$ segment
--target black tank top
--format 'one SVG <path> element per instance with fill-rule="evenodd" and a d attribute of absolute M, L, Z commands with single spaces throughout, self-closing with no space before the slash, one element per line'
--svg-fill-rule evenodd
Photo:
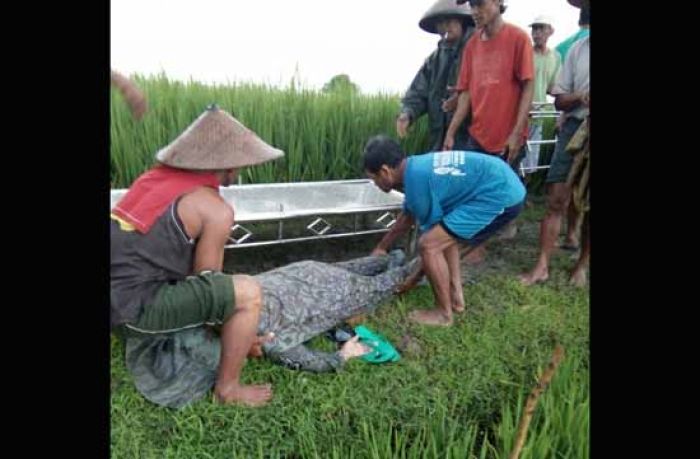
<path fill-rule="evenodd" d="M 137 320 L 145 305 L 153 300 L 158 289 L 166 283 L 179 281 L 192 274 L 195 241 L 189 238 L 177 213 L 178 197 L 158 219 L 148 233 L 144 234 L 137 231 L 123 231 L 117 221 L 111 220 L 110 300 L 111 304 L 110 317 L 111 327 Z"/>

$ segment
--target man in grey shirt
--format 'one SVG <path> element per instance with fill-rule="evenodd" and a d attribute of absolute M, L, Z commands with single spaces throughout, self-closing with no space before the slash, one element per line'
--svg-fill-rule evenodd
<path fill-rule="evenodd" d="M 567 145 L 589 113 L 590 98 L 589 89 L 590 35 L 576 42 L 569 51 L 552 93 L 555 97 L 555 107 L 565 113 L 566 119 L 559 134 L 546 181 L 548 185 L 547 200 L 547 212 L 540 227 L 540 253 L 536 264 L 532 271 L 519 277 L 523 285 L 530 285 L 548 280 L 549 274 L 549 261 L 559 235 L 562 217 L 571 199 L 571 188 L 566 182 L 574 159 L 566 150 Z M 584 0 L 582 8 L 589 8 L 589 2 Z"/>

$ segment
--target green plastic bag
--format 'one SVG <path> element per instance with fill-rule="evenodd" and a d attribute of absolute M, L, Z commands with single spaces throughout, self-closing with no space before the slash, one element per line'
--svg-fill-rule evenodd
<path fill-rule="evenodd" d="M 400 355 L 396 349 L 382 336 L 373 332 L 363 325 L 360 325 L 354 328 L 355 334 L 359 337 L 359 341 L 371 348 L 370 352 L 360 357 L 363 360 L 370 363 L 376 363 L 395 362 L 400 360 Z"/>

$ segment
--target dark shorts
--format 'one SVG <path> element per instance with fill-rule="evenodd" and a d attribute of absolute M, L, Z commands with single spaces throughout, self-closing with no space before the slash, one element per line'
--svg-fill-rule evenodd
<path fill-rule="evenodd" d="M 546 183 L 561 183 L 566 182 L 569 173 L 573 163 L 573 158 L 570 154 L 566 152 L 566 147 L 582 122 L 583 121 L 575 118 L 567 117 L 560 131 L 557 136 L 557 140 L 546 179 Z"/>
<path fill-rule="evenodd" d="M 233 313 L 235 309 L 235 297 L 232 276 L 217 272 L 207 272 L 194 276 L 190 276 L 179 282 L 165 285 L 159 289 L 153 302 L 145 306 L 143 311 L 137 321 L 125 325 L 129 330 L 142 333 L 169 333 L 204 325 L 216 325 L 224 323 Z"/>
<path fill-rule="evenodd" d="M 507 157 L 499 152 L 494 153 L 486 151 L 474 138 L 470 136 L 469 138 L 460 150 L 473 151 L 492 155 L 497 156 L 506 162 L 508 162 Z M 521 162 L 525 157 L 527 153 L 527 143 L 524 143 L 514 161 L 510 166 L 516 173 L 516 174 L 520 175 L 519 167 Z"/>
<path fill-rule="evenodd" d="M 524 200 L 517 204 L 506 208 L 505 208 L 503 212 L 497 216 L 494 220 L 479 231 L 470 238 L 463 238 L 450 229 L 447 223 L 441 220 L 440 224 L 448 234 L 459 241 L 465 242 L 470 246 L 475 247 L 481 244 L 498 232 L 502 228 L 515 219 L 520 213 L 524 207 Z"/>

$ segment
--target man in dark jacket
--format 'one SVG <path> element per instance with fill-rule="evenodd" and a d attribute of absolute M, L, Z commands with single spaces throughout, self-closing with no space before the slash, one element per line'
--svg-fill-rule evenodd
<path fill-rule="evenodd" d="M 456 82 L 463 48 L 474 30 L 474 25 L 469 4 L 457 5 L 454 0 L 438 0 L 425 14 L 418 24 L 421 28 L 430 33 L 435 33 L 441 36 L 437 49 L 430 54 L 418 72 L 402 100 L 401 112 L 397 118 L 396 127 L 398 136 L 402 138 L 406 135 L 409 126 L 424 114 L 428 113 L 430 140 L 430 147 L 428 151 L 437 151 L 441 150 L 445 132 L 451 120 L 457 101 L 456 94 L 452 89 Z M 465 125 L 458 131 L 463 135 L 455 139 L 457 149 L 466 140 L 466 120 Z"/>

